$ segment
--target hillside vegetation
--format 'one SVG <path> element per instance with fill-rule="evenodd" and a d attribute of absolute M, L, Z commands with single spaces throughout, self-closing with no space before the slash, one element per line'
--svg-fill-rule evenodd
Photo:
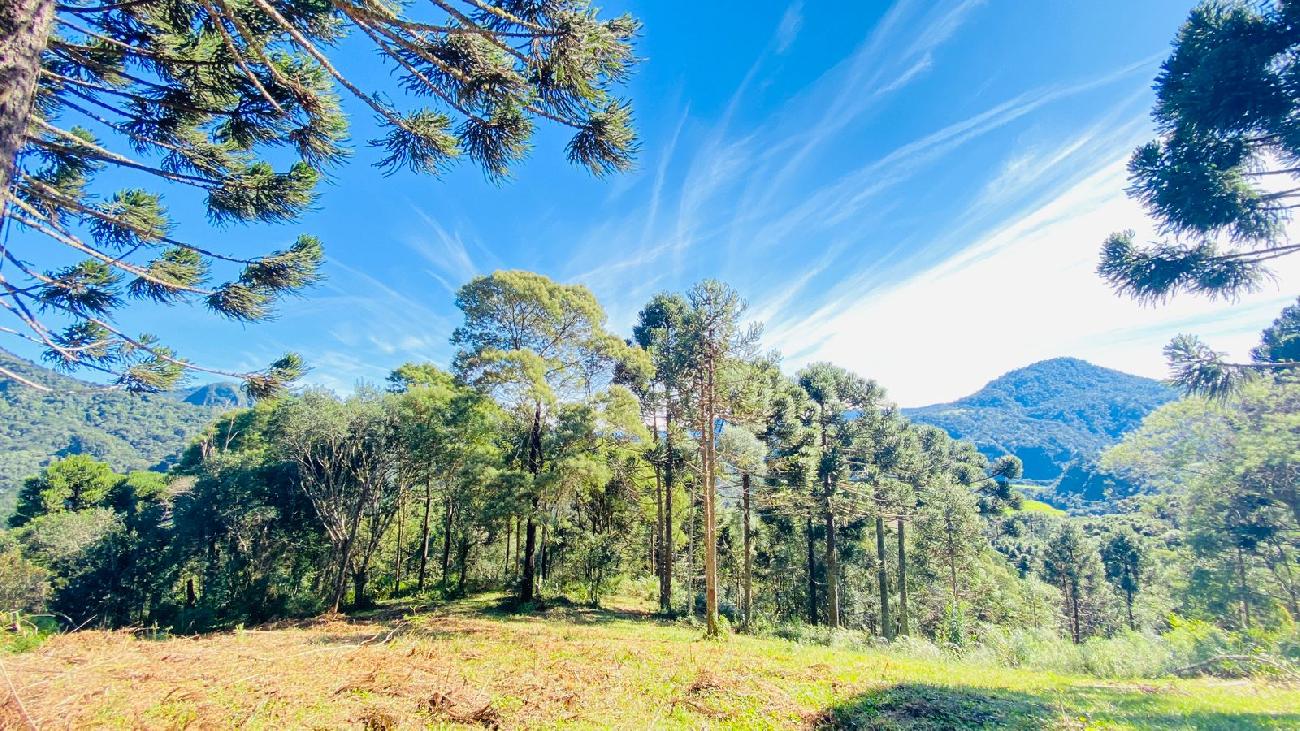
<path fill-rule="evenodd" d="M 896 651 L 805 645 L 778 639 L 736 635 L 725 642 L 703 641 L 699 627 L 653 620 L 638 603 L 618 599 L 616 609 L 596 610 L 562 606 L 540 614 L 507 614 L 489 596 L 436 607 L 394 604 L 355 618 L 334 617 L 189 638 L 154 640 L 127 632 L 81 632 L 52 638 L 36 651 L 4 659 L 29 721 L 37 727 L 280 728 L 566 727 L 959 729 L 964 728 L 1089 728 L 1222 729 L 1293 728 L 1300 723 L 1300 690 L 1252 681 L 1194 680 L 1108 680 L 906 656 Z M 3 707 L 2 726 L 19 727 L 23 711 L 11 703 Z"/>
<path fill-rule="evenodd" d="M 1135 428 L 1147 414 L 1176 398 L 1178 393 L 1161 382 L 1097 366 L 1077 358 L 1055 358 L 1010 371 L 971 395 L 952 402 L 903 410 L 908 419 L 944 428 L 952 437 L 972 441 L 990 458 L 1011 454 L 1021 459 L 1026 479 L 1056 482 L 1057 495 L 1080 494 L 1091 500 L 1099 499 L 1106 484 L 1093 468 L 1097 456 L 1125 433 Z"/>
<path fill-rule="evenodd" d="M 106 462 L 119 471 L 162 468 L 168 467 L 192 436 L 213 418 L 214 409 L 161 395 L 139 396 L 107 389 L 56 373 L 0 349 L 0 366 L 51 390 L 43 393 L 0 376 L 0 518 L 12 512 L 15 495 L 22 482 L 56 458 L 74 454 L 88 454 Z"/>

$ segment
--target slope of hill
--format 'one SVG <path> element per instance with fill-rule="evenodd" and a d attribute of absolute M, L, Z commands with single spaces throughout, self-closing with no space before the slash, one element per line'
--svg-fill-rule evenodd
<path fill-rule="evenodd" d="M 162 468 L 184 447 L 188 439 L 212 418 L 214 409 L 180 401 L 165 395 L 136 396 L 108 389 L 57 373 L 0 349 L 0 366 L 30 381 L 50 387 L 52 391 L 42 392 L 0 375 L 0 518 L 11 513 L 16 493 L 22 481 L 54 458 L 85 452 L 104 460 L 118 470 Z"/>
<path fill-rule="evenodd" d="M 1026 479 L 1056 483 L 1057 495 L 1082 495 L 1090 500 L 1100 498 L 1107 480 L 1090 469 L 1094 459 L 1124 433 L 1136 427 L 1149 412 L 1178 396 L 1176 391 L 1155 380 L 1103 368 L 1075 358 L 1058 358 L 1042 361 L 1004 374 L 973 394 L 953 402 L 903 410 L 909 419 L 938 426 L 958 438 L 970 440 L 991 457 L 1014 454 L 1024 462 Z"/>
<path fill-rule="evenodd" d="M 23 704 L 0 704 L 0 727 L 265 728 L 400 728 L 913 729 L 1182 728 L 1213 729 L 1295 728 L 1300 719 L 1300 689 L 1254 680 L 1174 679 L 1113 679 L 1011 668 L 926 654 L 908 655 L 865 643 L 851 644 L 852 630 L 843 630 L 834 648 L 751 635 L 734 635 L 726 642 L 702 642 L 700 627 L 652 619 L 643 606 L 612 610 L 557 608 L 544 613 L 509 615 L 476 598 L 448 605 L 390 605 L 362 617 L 330 617 L 199 636 L 157 639 L 128 631 L 83 631 L 53 636 L 34 651 L 5 657 L 12 695 Z"/>

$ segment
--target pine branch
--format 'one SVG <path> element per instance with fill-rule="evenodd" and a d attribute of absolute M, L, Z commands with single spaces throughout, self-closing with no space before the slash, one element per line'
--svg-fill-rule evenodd
<path fill-rule="evenodd" d="M 274 99 L 249 67 L 225 25 L 222 17 L 208 0 L 201 0 L 201 4 L 209 16 L 212 23 L 217 29 L 236 64 L 261 95 L 279 114 L 287 116 L 285 111 L 278 102 Z"/>
<path fill-rule="evenodd" d="M 25 175 L 20 182 L 31 192 L 44 200 L 69 208 L 78 212 L 130 230 L 138 235 L 154 237 L 159 242 L 186 249 L 217 260 L 246 265 L 257 263 L 263 259 L 244 259 L 225 255 L 165 236 L 157 236 L 133 223 L 110 215 L 64 196 L 56 190 L 37 180 Z M 39 187 L 41 191 L 33 191 L 31 186 Z"/>
<path fill-rule="evenodd" d="M 380 103 L 373 96 L 363 92 L 337 70 L 326 56 L 294 26 L 285 19 L 277 10 L 264 0 L 251 0 L 292 38 L 294 42 L 314 59 L 336 80 L 357 98 L 394 125 L 406 129 L 405 125 L 393 110 Z"/>
<path fill-rule="evenodd" d="M 214 179 L 171 172 L 144 164 L 110 151 L 100 146 L 82 139 L 66 131 L 49 124 L 43 120 L 34 118 L 36 125 L 72 142 L 78 147 L 84 148 L 82 155 L 149 173 L 172 181 L 198 187 L 220 187 L 222 182 Z M 27 135 L 27 139 L 32 143 L 60 154 L 77 155 L 78 151 L 73 148 L 52 143 L 38 136 Z"/>

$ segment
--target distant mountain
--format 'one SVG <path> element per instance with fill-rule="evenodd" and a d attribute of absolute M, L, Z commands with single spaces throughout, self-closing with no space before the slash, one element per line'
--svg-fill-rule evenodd
<path fill-rule="evenodd" d="M 182 401 L 196 406 L 222 408 L 245 408 L 253 405 L 239 383 L 231 382 L 217 382 L 190 389 L 182 389 L 172 392 L 172 396 Z"/>
<path fill-rule="evenodd" d="M 17 489 L 25 478 L 34 474 L 54 458 L 85 452 L 104 460 L 119 470 L 166 468 L 196 432 L 212 419 L 215 408 L 186 402 L 167 395 L 136 396 L 68 377 L 0 349 L 0 366 L 24 379 L 52 388 L 44 393 L 0 374 L 0 518 L 11 513 Z"/>
<path fill-rule="evenodd" d="M 992 457 L 1013 453 L 1023 461 L 1026 479 L 1054 484 L 1057 496 L 1079 495 L 1087 499 L 1100 499 L 1109 479 L 1092 468 L 1097 456 L 1129 430 L 1135 428 L 1148 413 L 1179 396 L 1177 392 L 1158 381 L 1105 368 L 1074 358 L 1055 358 L 1014 370 L 988 383 L 976 393 L 953 402 L 903 410 L 908 419 L 941 427 L 955 437 L 973 441 L 982 451 Z"/>

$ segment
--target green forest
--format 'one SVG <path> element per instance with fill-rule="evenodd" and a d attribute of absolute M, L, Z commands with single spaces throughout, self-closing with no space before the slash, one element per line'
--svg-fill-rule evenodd
<path fill-rule="evenodd" d="M 1295 456 L 1300 387 L 1288 376 L 1252 381 L 1229 401 L 1190 396 L 1160 407 L 1100 458 L 1106 469 L 1144 487 L 1102 515 L 1071 517 L 1059 511 L 1025 510 L 1017 458 L 988 459 L 971 444 L 902 417 L 879 384 L 826 362 L 783 375 L 779 354 L 757 350 L 758 324 L 747 321 L 743 299 L 725 284 L 711 280 L 646 302 L 630 339 L 606 330 L 604 310 L 586 289 L 527 272 L 501 271 L 462 286 L 454 371 L 415 362 L 346 398 L 314 389 L 223 413 L 195 439 L 168 473 L 118 473 L 85 454 L 58 459 L 22 485 L 3 554 L 7 600 L 29 613 L 49 612 L 70 626 L 159 627 L 186 634 L 367 606 L 402 596 L 448 598 L 486 591 L 507 591 L 522 611 L 562 598 L 595 606 L 616 593 L 641 595 L 665 616 L 699 622 L 706 636 L 737 631 L 826 638 L 838 628 L 926 644 L 950 653 L 984 652 L 1012 665 L 1052 652 L 1064 668 L 1108 674 L 1160 674 L 1211 661 L 1248 673 L 1293 661 L 1299 651 Z M 1294 307 L 1263 336 L 1296 328 Z"/>
<path fill-rule="evenodd" d="M 0 728 L 1159 728 L 1300 728 L 1300 302 L 1293 293 L 1300 172 L 1300 0 L 1212 0 L 1161 11 L 1160 54 L 1138 61 L 1113 53 L 1131 41 L 1150 56 L 1156 12 L 1142 3 L 1118 13 L 1085 3 L 1039 8 L 969 2 L 671 8 L 634 2 L 610 12 L 585 0 L 65 0 L 11 0 L 0 7 L 0 336 L 0 455 Z M 987 309 L 1009 290 L 1044 281 L 1060 299 L 1018 302 L 1030 319 Z M 1073 236 L 1088 230 L 1084 285 L 1070 240 L 1048 261 L 1022 244 Z M 943 401 L 1011 368 L 968 397 L 904 410 L 890 395 L 909 390 Z M 457 226 L 472 219 L 518 240 L 483 243 Z M 1094 365 L 1098 363 L 1168 367 L 1164 382 Z M 1011 54 L 1045 22 L 1043 38 L 1031 64 Z M 422 236 L 401 234 L 394 201 Z"/>

